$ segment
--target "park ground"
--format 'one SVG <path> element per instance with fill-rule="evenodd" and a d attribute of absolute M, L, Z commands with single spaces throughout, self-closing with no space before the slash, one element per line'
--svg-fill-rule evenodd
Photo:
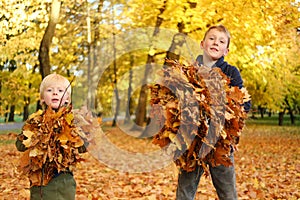
<path fill-rule="evenodd" d="M 278 126 L 275 124 L 262 123 L 249 119 L 241 138 L 238 151 L 235 152 L 235 165 L 237 177 L 237 182 L 239 200 L 254 199 L 268 200 L 275 199 L 300 200 L 300 150 L 299 146 L 300 142 L 300 126 L 288 126 L 290 125 Z M 74 173 L 77 184 L 77 190 L 76 199 L 81 200 L 160 200 L 168 200 L 175 199 L 175 195 L 177 174 L 176 168 L 171 163 L 169 166 L 149 172 L 139 173 L 131 173 L 121 172 L 108 167 L 99 161 L 90 154 L 84 154 L 85 161 L 80 164 Z M 1 152 L 0 171 L 1 182 L 0 183 L 0 199 L 6 200 L 17 199 L 23 200 L 29 199 L 29 185 L 28 180 L 24 177 L 20 177 L 16 169 L 21 153 L 16 150 L 14 145 L 15 135 L 19 130 L 15 129 L 12 130 L 0 131 L 0 148 Z M 142 152 L 147 148 L 157 148 L 151 144 L 151 139 L 140 139 L 128 136 L 123 133 L 117 128 L 106 128 L 105 132 L 110 139 L 119 147 L 129 151 L 138 152 Z M 213 200 L 217 199 L 210 177 L 202 177 L 197 193 L 196 200 L 204 199 Z"/>

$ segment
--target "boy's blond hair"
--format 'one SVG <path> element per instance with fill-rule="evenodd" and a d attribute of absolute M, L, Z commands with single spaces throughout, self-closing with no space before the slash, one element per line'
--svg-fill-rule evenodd
<path fill-rule="evenodd" d="M 223 25 L 217 25 L 209 27 L 207 31 L 206 31 L 203 39 L 204 41 L 209 31 L 213 29 L 217 29 L 218 31 L 223 32 L 225 33 L 228 39 L 228 41 L 227 48 L 228 48 L 230 43 L 230 39 L 231 37 L 229 32 L 227 28 Z"/>
<path fill-rule="evenodd" d="M 58 74 L 49 74 L 51 75 L 47 75 L 42 81 L 40 85 L 40 99 L 43 99 L 43 93 L 46 89 L 47 88 L 51 85 L 56 84 L 60 84 L 66 88 L 66 94 L 68 94 L 68 99 L 70 104 L 71 98 L 71 86 L 69 80 L 63 76 Z"/>

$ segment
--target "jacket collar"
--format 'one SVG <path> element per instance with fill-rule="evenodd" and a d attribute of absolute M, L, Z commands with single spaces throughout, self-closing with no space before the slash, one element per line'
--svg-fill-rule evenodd
<path fill-rule="evenodd" d="M 219 59 L 218 60 L 212 67 L 218 67 L 222 69 L 222 65 L 224 64 L 224 56 L 223 56 Z M 203 55 L 199 55 L 196 60 L 197 60 L 199 65 L 203 64 Z"/>

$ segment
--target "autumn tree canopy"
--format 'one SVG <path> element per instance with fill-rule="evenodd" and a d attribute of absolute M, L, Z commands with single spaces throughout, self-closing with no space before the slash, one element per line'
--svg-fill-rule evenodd
<path fill-rule="evenodd" d="M 59 18 L 57 22 L 49 53 L 51 72 L 56 72 L 71 77 L 75 75 L 73 103 L 76 107 L 85 103 L 88 90 L 87 85 L 91 87 L 95 94 L 94 110 L 101 113 L 105 116 L 113 116 L 116 87 L 114 83 L 118 79 L 118 89 L 121 101 L 121 116 L 129 104 L 133 110 L 137 107 L 141 87 L 140 80 L 146 73 L 134 70 L 130 82 L 132 89 L 131 94 L 127 95 L 130 80 L 125 78 L 130 70 L 137 66 L 146 66 L 148 54 L 154 57 L 150 63 L 162 65 L 173 40 L 176 33 L 181 33 L 188 42 L 174 48 L 174 53 L 190 61 L 201 53 L 199 44 L 206 30 L 210 25 L 223 24 L 229 29 L 231 36 L 230 52 L 225 60 L 239 68 L 252 99 L 253 107 L 261 107 L 280 112 L 286 110 L 299 111 L 300 93 L 300 69 L 299 44 L 300 39 L 299 10 L 300 6 L 298 0 L 268 1 L 235 1 L 231 0 L 221 1 L 197 0 L 163 1 L 120 0 L 110 1 L 105 0 L 83 1 L 74 1 L 66 0 L 61 5 Z M 0 112 L 3 117 L 8 115 L 13 107 L 13 113 L 19 114 L 24 112 L 24 105 L 28 104 L 31 112 L 35 110 L 38 93 L 37 89 L 41 79 L 39 70 L 38 51 L 49 21 L 49 14 L 51 10 L 52 0 L 37 0 L 7 1 L 1 0 L 0 23 L 1 30 L 0 43 L 0 93 Z M 136 38 L 130 38 L 136 31 L 145 29 L 144 34 L 140 32 Z M 157 32 L 147 31 L 149 27 L 156 27 Z M 118 39 L 113 42 L 113 34 Z"/>

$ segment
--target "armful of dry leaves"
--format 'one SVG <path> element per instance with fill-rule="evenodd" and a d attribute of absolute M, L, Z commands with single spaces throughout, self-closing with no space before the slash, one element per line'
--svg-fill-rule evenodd
<path fill-rule="evenodd" d="M 44 111 L 39 111 L 31 115 L 22 128 L 22 133 L 18 137 L 18 141 L 21 141 L 26 148 L 26 150 L 21 158 L 19 169 L 25 175 L 29 177 L 31 185 L 46 185 L 52 178 L 54 174 L 63 171 L 72 171 L 78 162 L 83 160 L 79 154 L 86 151 L 86 147 L 92 140 L 91 132 L 92 128 L 96 126 L 93 119 L 88 116 L 87 112 L 81 110 L 74 113 L 71 106 L 66 107 L 61 107 L 57 112 L 49 108 Z"/>
<path fill-rule="evenodd" d="M 247 116 L 243 106 L 244 102 L 250 101 L 250 97 L 245 88 L 229 87 L 230 82 L 226 75 L 218 68 L 211 68 L 190 64 L 182 64 L 176 61 L 171 60 L 167 60 L 172 66 L 164 69 L 162 77 L 157 84 L 150 86 L 151 96 L 150 104 L 152 105 L 151 115 L 155 117 L 162 128 L 153 138 L 153 143 L 158 145 L 163 148 L 169 147 L 174 149 L 174 159 L 177 166 L 187 171 L 193 171 L 198 164 L 204 166 L 208 162 L 214 166 L 222 164 L 226 166 L 232 165 L 229 155 L 232 147 L 235 148 L 245 124 L 245 120 Z"/>

